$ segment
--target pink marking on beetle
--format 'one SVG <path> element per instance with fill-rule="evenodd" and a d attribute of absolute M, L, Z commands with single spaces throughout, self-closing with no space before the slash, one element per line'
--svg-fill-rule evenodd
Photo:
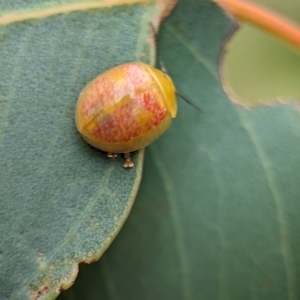
<path fill-rule="evenodd" d="M 142 94 L 143 98 L 144 105 L 147 110 L 151 110 L 148 108 L 151 108 L 150 104 L 151 106 L 150 100 L 151 102 L 151 97 L 150 92 L 146 92 Z"/>
<path fill-rule="evenodd" d="M 141 127 L 136 116 L 131 113 L 133 110 L 132 103 L 127 103 L 114 111 L 113 114 L 106 118 L 94 128 L 92 132 L 96 137 L 104 141 L 109 142 L 125 142 L 137 136 L 141 133 Z"/>
<path fill-rule="evenodd" d="M 149 75 L 144 69 L 139 66 L 132 64 L 131 65 L 127 65 L 127 81 L 128 87 L 131 91 L 131 93 L 134 93 L 135 92 L 137 87 L 139 87 L 144 86 L 149 84 L 149 81 L 152 81 L 151 77 Z"/>
<path fill-rule="evenodd" d="M 167 111 L 167 109 L 163 106 L 160 104 L 157 94 L 158 96 L 158 91 L 151 91 L 143 93 L 143 98 L 142 100 L 147 111 L 151 112 L 153 114 L 153 118 L 151 122 L 152 127 L 158 126 L 163 120 L 165 118 Z"/>

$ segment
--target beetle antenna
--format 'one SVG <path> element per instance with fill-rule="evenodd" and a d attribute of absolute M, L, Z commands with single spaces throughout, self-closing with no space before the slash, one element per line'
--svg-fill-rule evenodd
<path fill-rule="evenodd" d="M 202 109 L 199 107 L 194 103 L 186 97 L 176 91 L 176 95 L 177 95 L 181 98 L 186 102 L 189 104 L 193 107 L 200 112 L 202 112 Z"/>

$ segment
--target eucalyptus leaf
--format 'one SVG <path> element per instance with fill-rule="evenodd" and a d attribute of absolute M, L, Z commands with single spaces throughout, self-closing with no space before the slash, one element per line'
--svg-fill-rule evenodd
<path fill-rule="evenodd" d="M 178 117 L 164 136 L 146 149 L 144 175 L 137 199 L 131 214 L 120 234 L 98 263 L 90 265 L 81 265 L 78 278 L 73 287 L 62 293 L 59 299 L 120 299 L 124 300 L 157 299 L 172 300 L 176 299 L 268 300 L 299 299 L 300 255 L 300 200 L 300 123 L 299 112 L 295 106 L 263 106 L 250 110 L 233 103 L 222 90 L 219 73 L 220 56 L 224 42 L 233 28 L 233 24 L 218 7 L 208 0 L 181 0 L 163 26 L 158 39 L 159 51 L 162 60 L 179 91 L 202 108 L 202 114 L 180 100 Z"/>
<path fill-rule="evenodd" d="M 70 286 L 77 276 L 78 263 L 96 261 L 110 244 L 126 220 L 134 200 L 140 182 L 143 159 L 143 151 L 134 154 L 135 169 L 125 170 L 122 166 L 124 158 L 120 157 L 114 160 L 107 158 L 106 154 L 88 145 L 77 132 L 74 119 L 75 107 L 79 94 L 86 84 L 101 73 L 114 66 L 131 61 L 153 62 L 154 48 L 150 38 L 153 34 L 150 23 L 161 14 L 155 3 L 126 5 L 100 8 L 80 9 L 76 6 L 73 12 L 68 11 L 61 1 L 52 2 L 42 1 L 0 1 L 0 8 L 2 12 L 0 32 L 0 195 L 0 299 L 54 299 L 64 289 Z M 49 10 L 50 5 L 56 11 Z"/>

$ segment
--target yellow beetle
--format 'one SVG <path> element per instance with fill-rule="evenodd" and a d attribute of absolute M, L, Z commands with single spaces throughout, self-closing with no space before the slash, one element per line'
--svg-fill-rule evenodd
<path fill-rule="evenodd" d="M 133 167 L 133 163 L 130 159 L 130 152 L 144 148 L 155 140 L 167 130 L 171 123 L 172 119 L 176 117 L 177 111 L 176 91 L 173 83 L 169 76 L 161 71 L 146 64 L 138 62 L 133 62 L 117 66 L 98 76 L 86 86 L 80 95 L 76 109 L 76 123 L 78 130 L 86 141 L 100 150 L 108 152 L 108 157 L 113 157 L 118 153 L 124 153 L 126 159 L 123 167 Z"/>

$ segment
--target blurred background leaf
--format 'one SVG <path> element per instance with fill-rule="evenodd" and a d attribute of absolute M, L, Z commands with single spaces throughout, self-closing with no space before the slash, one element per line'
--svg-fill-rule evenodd
<path fill-rule="evenodd" d="M 257 28 L 247 24 L 241 24 L 241 27 L 229 42 L 227 48 L 228 53 L 224 61 L 223 72 L 226 86 L 230 85 L 229 91 L 237 100 L 241 104 L 249 107 L 259 105 L 285 103 L 300 104 L 300 86 L 299 82 L 300 74 L 300 63 L 299 54 L 280 40 Z M 296 0 L 281 1 L 281 0 L 254 0 L 251 2 L 259 4 L 278 13 L 297 24 L 300 24 L 300 2 Z"/>

